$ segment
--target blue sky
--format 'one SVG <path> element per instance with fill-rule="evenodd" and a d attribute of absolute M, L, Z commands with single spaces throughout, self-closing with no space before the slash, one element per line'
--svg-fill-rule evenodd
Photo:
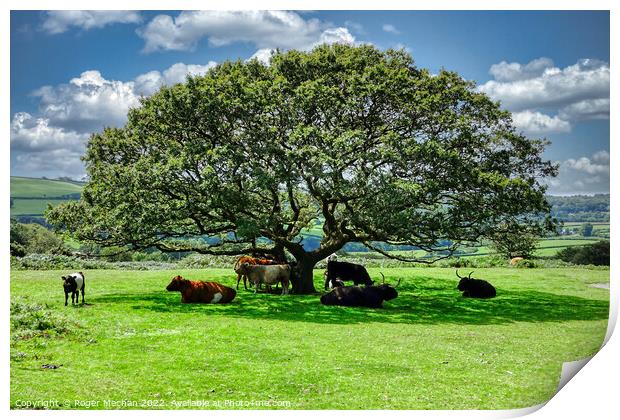
<path fill-rule="evenodd" d="M 211 66 L 228 59 L 247 59 L 255 55 L 265 58 L 272 48 L 309 49 L 320 42 L 372 43 L 381 48 L 405 48 L 412 54 L 417 65 L 435 72 L 442 68 L 459 72 L 465 78 L 476 81 L 478 88 L 513 112 L 515 125 L 530 137 L 545 137 L 553 142 L 546 152 L 547 158 L 560 163 L 560 176 L 551 182 L 549 192 L 556 194 L 609 192 L 609 12 L 563 11 L 496 12 L 476 11 L 413 11 L 211 12 L 136 11 L 68 12 L 12 11 L 11 16 L 11 175 L 83 177 L 84 169 L 79 159 L 90 133 L 108 125 L 123 125 L 127 108 L 135 106 L 140 95 L 149 95 L 161 85 L 182 81 L 188 73 L 202 73 Z"/>

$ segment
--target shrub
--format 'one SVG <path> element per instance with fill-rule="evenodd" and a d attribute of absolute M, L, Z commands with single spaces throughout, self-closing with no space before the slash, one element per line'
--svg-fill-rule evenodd
<path fill-rule="evenodd" d="M 27 339 L 39 336 L 47 337 L 52 336 L 62 335 L 71 331 L 80 325 L 72 321 L 51 311 L 47 305 L 23 303 L 16 300 L 12 300 L 10 305 L 11 339 Z"/>
<path fill-rule="evenodd" d="M 575 264 L 583 265 L 608 266 L 610 265 L 610 241 L 600 241 L 592 244 L 581 246 L 568 247 L 560 251 L 557 255 L 561 260 Z"/>
<path fill-rule="evenodd" d="M 22 256 L 33 253 L 44 254 L 66 254 L 67 250 L 63 241 L 59 236 L 42 226 L 37 224 L 23 224 L 18 222 L 14 219 L 11 219 L 10 226 L 10 243 L 11 255 L 18 256 Z"/>

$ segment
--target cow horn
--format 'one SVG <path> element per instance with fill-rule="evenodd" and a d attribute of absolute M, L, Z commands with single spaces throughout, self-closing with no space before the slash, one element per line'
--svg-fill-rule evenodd
<path fill-rule="evenodd" d="M 469 273 L 468 278 L 471 279 L 471 275 L 472 275 L 474 271 L 473 271 Z"/>
<path fill-rule="evenodd" d="M 459 280 L 460 279 L 464 278 L 462 277 L 458 274 L 458 269 L 456 269 L 456 274 L 458 278 L 459 276 Z"/>
<path fill-rule="evenodd" d="M 382 284 L 385 284 L 385 277 L 383 273 L 381 271 L 380 273 L 382 277 Z"/>
<path fill-rule="evenodd" d="M 396 286 L 393 287 L 396 288 L 399 286 L 402 279 L 403 278 L 399 278 L 397 283 Z"/>

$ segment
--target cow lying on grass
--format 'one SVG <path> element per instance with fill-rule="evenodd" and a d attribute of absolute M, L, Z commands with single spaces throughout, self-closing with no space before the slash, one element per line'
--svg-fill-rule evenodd
<path fill-rule="evenodd" d="M 236 289 L 238 290 L 240 281 L 243 277 L 244 289 L 247 290 L 247 276 L 239 271 L 240 266 L 245 263 L 252 265 L 275 265 L 279 263 L 276 260 L 256 258 L 248 256 L 241 256 L 236 262 L 234 266 L 234 271 L 238 274 L 237 283 Z"/>
<path fill-rule="evenodd" d="M 84 305 L 84 298 L 85 280 L 83 272 L 76 272 L 65 276 L 61 276 L 63 283 L 63 287 L 65 295 L 65 306 L 69 305 L 68 304 L 68 296 L 71 292 L 72 305 L 79 303 L 79 298 L 80 290 L 82 293 L 82 302 Z"/>
<path fill-rule="evenodd" d="M 473 274 L 473 271 L 469 273 L 468 277 L 462 277 L 458 275 L 458 271 L 457 269 L 456 274 L 460 279 L 457 289 L 463 292 L 462 296 L 472 298 L 492 298 L 496 296 L 496 289 L 488 282 L 484 280 L 479 279 L 471 278 L 471 274 Z"/>
<path fill-rule="evenodd" d="M 259 285 L 263 283 L 267 286 L 274 286 L 281 282 L 282 286 L 282 295 L 288 294 L 288 291 L 291 269 L 289 265 L 252 265 L 246 262 L 240 265 L 237 272 L 246 276 L 252 285 L 253 283 L 255 287 L 255 293 L 257 293 Z"/>
<path fill-rule="evenodd" d="M 180 276 L 176 276 L 166 288 L 167 291 L 177 291 L 181 292 L 181 303 L 229 303 L 236 297 L 236 290 L 215 282 L 193 281 L 185 279 Z"/>
<path fill-rule="evenodd" d="M 381 308 L 384 301 L 395 299 L 398 295 L 396 288 L 400 283 L 400 279 L 397 285 L 393 286 L 383 283 L 380 285 L 354 286 L 336 287 L 328 293 L 322 296 L 320 300 L 323 305 L 330 305 L 356 307 Z"/>

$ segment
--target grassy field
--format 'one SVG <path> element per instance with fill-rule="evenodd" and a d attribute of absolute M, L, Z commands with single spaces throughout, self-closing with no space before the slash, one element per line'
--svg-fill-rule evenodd
<path fill-rule="evenodd" d="M 14 206 L 10 208 L 10 216 L 23 215 L 42 215 L 47 208 L 48 203 L 54 206 L 68 200 L 40 199 L 14 199 Z"/>
<path fill-rule="evenodd" d="M 135 272 L 94 270 L 86 273 L 86 305 L 64 307 L 59 271 L 12 271 L 11 276 L 11 299 L 16 302 L 48 305 L 47 319 L 63 319 L 72 331 L 47 337 L 13 329 L 11 344 L 11 407 L 16 408 L 24 401 L 58 399 L 61 408 L 81 408 L 79 401 L 88 401 L 91 408 L 104 408 L 104 400 L 128 402 L 126 406 L 176 408 L 189 400 L 220 401 L 267 401 L 293 409 L 504 409 L 526 407 L 548 400 L 556 390 L 562 362 L 589 356 L 599 349 L 607 326 L 609 291 L 588 286 L 609 281 L 608 270 L 560 269 L 478 269 L 475 275 L 489 280 L 497 287 L 498 297 L 489 301 L 459 298 L 453 269 L 435 268 L 383 269 L 389 283 L 402 278 L 399 297 L 378 310 L 321 306 L 317 296 L 281 296 L 240 291 L 236 299 L 229 305 L 182 305 L 179 294 L 163 290 L 176 271 Z M 216 280 L 232 286 L 234 279 L 230 269 L 181 271 L 186 278 Z M 315 271 L 315 281 L 318 289 L 323 272 Z M 44 363 L 61 366 L 57 369 L 42 369 Z M 369 270 L 372 277 L 378 277 L 378 270 Z"/>
<path fill-rule="evenodd" d="M 80 193 L 82 190 L 82 186 L 74 183 L 61 181 L 19 177 L 11 176 L 10 181 L 11 197 L 13 201 L 13 205 L 10 210 L 10 216 L 29 215 L 42 215 L 47 208 L 48 202 L 54 206 L 68 200 L 64 199 L 52 199 L 49 197 L 58 197 L 70 194 Z"/>
<path fill-rule="evenodd" d="M 82 192 L 82 186 L 73 183 L 62 181 L 38 179 L 34 178 L 17 177 L 11 176 L 10 181 L 11 197 L 15 198 L 24 197 L 56 197 L 69 194 L 78 193 Z"/>

